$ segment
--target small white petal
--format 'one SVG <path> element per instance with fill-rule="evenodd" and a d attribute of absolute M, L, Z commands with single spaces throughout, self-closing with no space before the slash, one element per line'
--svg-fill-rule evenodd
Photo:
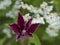
<path fill-rule="evenodd" d="M 58 36 L 58 32 L 57 32 L 53 29 L 48 28 L 47 27 L 46 32 L 49 36 L 54 37 Z"/>
<path fill-rule="evenodd" d="M 9 39 L 10 38 L 12 37 L 10 29 L 6 28 L 4 30 L 3 28 L 3 33 L 5 33 Z"/>
<path fill-rule="evenodd" d="M 27 20 L 32 18 L 30 17 L 32 16 L 28 16 L 31 14 L 27 13 L 29 14 L 25 14 L 23 17 L 25 21 L 29 21 Z"/>
<path fill-rule="evenodd" d="M 39 6 L 44 9 L 48 4 L 45 2 L 44 2 Z"/>

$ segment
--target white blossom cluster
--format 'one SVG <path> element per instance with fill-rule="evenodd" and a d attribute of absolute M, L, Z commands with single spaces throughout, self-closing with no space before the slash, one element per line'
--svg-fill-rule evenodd
<path fill-rule="evenodd" d="M 31 17 L 29 13 L 27 15 L 26 13 L 23 17 L 25 21 L 29 21 L 27 20 L 32 18 Z"/>
<path fill-rule="evenodd" d="M 42 3 L 39 8 L 35 7 L 32 5 L 24 4 L 22 1 L 20 6 L 19 4 L 20 9 L 22 6 L 23 9 L 27 9 L 28 10 L 32 13 L 37 14 L 46 15 L 50 13 L 52 11 L 53 7 L 51 4 L 51 6 L 47 6 L 49 5 L 45 2 Z"/>
<path fill-rule="evenodd" d="M 12 9 L 8 12 L 6 14 L 7 17 L 14 18 L 18 15 L 19 10 L 19 6 L 20 2 L 21 1 L 17 0 L 16 1 Z"/>
<path fill-rule="evenodd" d="M 38 23 L 45 24 L 44 19 L 45 18 L 41 17 L 38 13 L 36 16 L 35 14 L 35 19 L 33 16 L 32 23 L 33 24 Z M 29 13 L 27 15 L 26 13 L 23 17 L 25 21 L 29 21 L 27 20 L 32 18 Z"/>
<path fill-rule="evenodd" d="M 39 23 L 45 24 L 44 19 L 45 19 L 47 23 L 49 23 L 48 27 L 46 28 L 46 32 L 48 35 L 53 37 L 58 36 L 58 32 L 60 28 L 60 16 L 57 16 L 59 15 L 55 12 L 51 12 L 53 9 L 53 5 L 50 5 L 49 7 L 48 3 L 44 2 L 41 4 L 39 8 L 35 7 L 31 5 L 25 4 L 22 2 L 21 1 L 21 5 L 18 6 L 21 7 L 24 9 L 26 9 L 32 13 L 34 13 L 34 16 L 37 18 L 33 18 L 32 24 L 33 23 Z M 49 3 L 53 4 L 53 1 L 49 2 Z M 41 19 L 40 13 L 43 17 Z M 43 22 L 44 23 L 42 23 L 42 22 Z"/>
<path fill-rule="evenodd" d="M 0 2 L 0 9 L 6 9 L 6 7 L 10 5 L 12 3 L 11 0 L 4 0 Z"/>
<path fill-rule="evenodd" d="M 32 24 L 36 23 L 45 24 L 44 19 L 44 17 L 42 17 L 38 14 L 35 14 L 35 18 L 33 18 L 32 23 Z"/>
<path fill-rule="evenodd" d="M 18 11 L 19 7 L 20 6 L 18 6 L 21 0 L 16 0 L 14 5 L 13 6 L 13 7 L 10 11 L 6 13 L 6 17 L 14 18 L 18 15 L 19 9 Z M 8 7 L 12 4 L 12 0 L 4 0 L 0 2 L 0 9 L 6 9 L 7 5 Z M 10 32 L 12 31 L 8 28 L 5 28 L 1 31 L 5 34 L 6 34 L 7 37 L 10 38 L 13 36 L 11 35 L 14 34 L 14 32 Z M 12 34 L 11 34 L 11 33 L 12 33 Z"/>
<path fill-rule="evenodd" d="M 58 30 L 51 28 L 53 27 L 48 27 L 47 29 L 46 27 L 46 32 L 49 36 L 54 37 L 58 36 Z"/>
<path fill-rule="evenodd" d="M 47 22 L 48 24 L 49 22 L 48 29 L 47 27 L 46 31 L 50 36 L 58 36 L 58 32 L 60 28 L 60 16 L 57 15 L 57 13 L 51 13 L 49 16 L 45 17 L 45 18 Z M 53 34 L 52 35 L 52 33 L 53 33 Z"/>
<path fill-rule="evenodd" d="M 58 36 L 58 32 L 60 28 L 60 16 L 57 16 L 59 15 L 55 12 L 52 12 L 53 9 L 53 4 L 54 2 L 53 1 L 49 2 L 51 4 L 52 4 L 52 5 L 48 5 L 49 4 L 45 2 L 44 2 L 38 7 L 34 7 L 33 5 L 23 4 L 25 3 L 20 0 L 16 0 L 16 1 L 12 9 L 8 12 L 6 14 L 7 17 L 15 18 L 18 14 L 19 10 L 18 9 L 24 8 L 22 9 L 27 9 L 29 12 L 34 13 L 31 17 L 30 14 L 30 13 L 25 14 L 25 16 L 23 16 L 26 21 L 28 21 L 29 18 L 33 18 L 32 25 L 34 23 L 38 23 L 45 24 L 44 19 L 45 19 L 47 23 L 49 23 L 48 27 L 46 28 L 46 32 L 48 35 L 53 37 Z M 1 1 L 0 5 L 0 9 L 5 9 L 6 7 L 7 6 L 11 4 L 10 0 L 9 2 L 6 0 L 7 1 L 6 6 L 4 2 L 3 4 Z M 43 17 L 40 16 L 41 14 L 42 16 Z M 4 7 L 4 5 L 5 5 L 5 6 Z"/>
<path fill-rule="evenodd" d="M 47 8 L 46 10 L 48 10 L 48 12 L 47 11 L 44 11 L 48 13 L 43 14 L 43 16 L 48 24 L 49 23 L 48 27 L 46 28 L 46 32 L 49 36 L 54 37 L 58 36 L 58 33 L 60 29 L 60 16 L 58 16 L 58 14 L 56 12 L 51 12 L 53 10 L 53 6 L 50 6 L 50 8 Z M 44 8 L 45 9 L 47 7 L 46 5 L 47 5 L 47 3 L 46 4 L 43 3 L 42 5 L 42 8 Z M 50 2 L 51 3 L 51 2 Z M 49 7 L 49 6 L 48 6 Z M 45 8 L 44 7 L 45 7 Z"/>
<path fill-rule="evenodd" d="M 2 32 L 5 34 L 7 34 L 5 35 L 9 38 L 13 37 L 12 36 L 11 32 L 9 28 L 4 28 Z"/>

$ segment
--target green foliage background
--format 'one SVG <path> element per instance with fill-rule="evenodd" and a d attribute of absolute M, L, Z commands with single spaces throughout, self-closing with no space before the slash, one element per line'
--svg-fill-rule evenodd
<path fill-rule="evenodd" d="M 9 28 L 6 24 L 10 25 L 8 24 L 12 23 L 16 23 L 17 19 L 16 20 L 11 18 L 8 18 L 5 16 L 6 12 L 10 11 L 12 8 L 16 0 L 11 0 L 12 2 L 12 3 L 8 8 L 7 6 L 5 10 L 1 10 L 0 8 L 0 45 L 20 45 L 20 41 L 15 42 L 17 41 L 16 40 L 15 35 L 12 34 L 12 38 L 8 38 L 2 31 L 5 27 L 8 28 Z M 55 37 L 49 37 L 46 33 L 45 31 L 47 30 L 45 30 L 48 25 L 48 23 L 44 24 L 46 25 L 40 25 L 40 26 L 34 34 L 33 38 L 34 37 L 34 38 L 35 39 L 31 38 L 29 40 L 31 44 L 31 45 L 35 45 L 33 44 L 38 45 L 60 45 L 60 33 L 59 31 L 59 36 Z M 44 1 L 46 1 L 47 3 L 52 0 L 23 0 L 23 2 L 28 4 L 31 5 L 38 7 L 39 7 L 40 4 Z M 60 0 L 54 0 L 54 5 L 53 3 L 54 7 L 54 11 L 56 11 L 60 16 Z M 21 10 L 22 14 L 28 13 L 28 11 L 26 10 L 21 9 L 20 12 Z M 0 0 L 0 1 L 4 1 L 2 0 Z"/>

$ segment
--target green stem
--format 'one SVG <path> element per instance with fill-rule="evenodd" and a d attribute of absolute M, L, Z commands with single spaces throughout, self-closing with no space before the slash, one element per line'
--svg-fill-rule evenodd
<path fill-rule="evenodd" d="M 28 40 L 28 45 L 30 45 L 30 42 Z"/>
<path fill-rule="evenodd" d="M 28 45 L 31 45 L 29 39 L 28 37 Z"/>
<path fill-rule="evenodd" d="M 21 39 L 20 41 L 20 45 L 31 45 L 29 39 L 30 38 L 26 39 Z"/>
<path fill-rule="evenodd" d="M 20 45 L 24 45 L 24 39 L 23 39 L 21 40 L 20 41 Z"/>

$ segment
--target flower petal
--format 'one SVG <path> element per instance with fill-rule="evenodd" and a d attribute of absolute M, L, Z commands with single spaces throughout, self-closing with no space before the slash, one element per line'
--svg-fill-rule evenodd
<path fill-rule="evenodd" d="M 28 33 L 27 35 L 27 33 L 23 35 L 21 34 L 17 35 L 16 38 L 18 40 L 22 39 L 26 39 L 33 36 L 31 35 L 33 34 Z"/>
<path fill-rule="evenodd" d="M 16 25 L 18 24 L 10 24 L 10 26 L 16 34 L 19 34 L 20 32 L 20 30 L 18 26 Z"/>
<path fill-rule="evenodd" d="M 32 24 L 28 30 L 29 33 L 32 33 L 38 28 L 39 24 L 40 23 L 36 24 Z"/>
<path fill-rule="evenodd" d="M 21 38 L 21 34 L 17 35 L 16 34 L 16 39 L 19 40 Z"/>
<path fill-rule="evenodd" d="M 24 21 L 23 17 L 21 13 L 18 13 L 18 24 L 21 29 L 22 31 L 24 27 Z"/>
<path fill-rule="evenodd" d="M 32 33 L 28 33 L 29 36 L 32 37 Z"/>
<path fill-rule="evenodd" d="M 26 25 L 26 29 L 28 29 L 30 27 L 32 20 L 33 19 L 29 19 Z"/>

